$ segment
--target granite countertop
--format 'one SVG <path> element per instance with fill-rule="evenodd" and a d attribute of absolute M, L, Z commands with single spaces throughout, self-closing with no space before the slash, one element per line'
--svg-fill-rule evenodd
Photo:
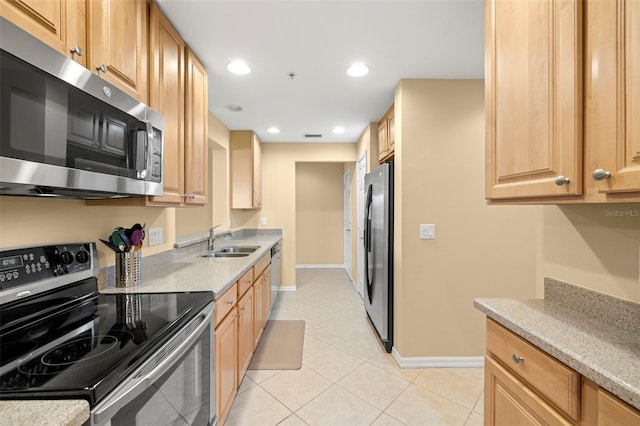
<path fill-rule="evenodd" d="M 206 251 L 206 245 L 202 238 L 193 240 L 189 246 L 163 253 L 143 259 L 141 286 L 121 288 L 110 285 L 100 286 L 100 293 L 153 293 L 203 291 L 212 291 L 216 300 L 245 273 L 265 254 L 278 242 L 282 240 L 281 232 L 249 234 L 238 232 L 232 238 L 227 237 L 217 239 L 214 245 L 216 249 L 228 246 L 259 246 L 256 251 L 245 257 L 212 257 L 206 258 L 199 256 Z"/>
<path fill-rule="evenodd" d="M 521 301 L 510 299 L 475 299 L 474 306 L 489 317 L 570 367 L 634 407 L 640 410 L 640 336 L 638 332 L 640 319 L 640 305 L 550 279 L 545 279 L 545 298 Z"/>
<path fill-rule="evenodd" d="M 81 426 L 89 419 L 90 415 L 89 403 L 84 400 L 13 400 L 11 401 L 0 401 L 0 424 L 8 426 L 28 425 L 57 426 Z"/>

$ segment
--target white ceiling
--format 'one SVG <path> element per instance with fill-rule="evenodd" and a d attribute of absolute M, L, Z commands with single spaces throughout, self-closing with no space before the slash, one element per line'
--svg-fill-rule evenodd
<path fill-rule="evenodd" d="M 207 69 L 209 78 L 209 110 L 231 130 L 252 129 L 264 142 L 355 142 L 369 122 L 378 121 L 393 101 L 394 88 L 402 78 L 461 79 L 484 78 L 484 4 L 482 0 L 365 1 L 361 0 L 347 1 L 299 0 L 295 1 L 191 0 L 155 0 Z M 241 59 L 248 63 L 253 72 L 243 76 L 231 74 L 225 66 L 234 59 Z M 359 78 L 349 77 L 344 70 L 355 61 L 365 62 L 371 70 L 367 76 Z M 224 108 L 230 104 L 240 105 L 244 111 L 232 113 Z M 333 135 L 332 128 L 342 125 L 347 131 L 341 135 Z M 281 133 L 274 135 L 265 132 L 271 126 L 280 127 Z M 305 139 L 304 133 L 321 133 L 323 138 Z M 289 71 L 297 73 L 293 81 L 288 75 Z"/>

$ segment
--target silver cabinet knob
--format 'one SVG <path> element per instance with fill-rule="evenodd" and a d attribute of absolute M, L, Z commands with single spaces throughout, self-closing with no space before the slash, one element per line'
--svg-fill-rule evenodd
<path fill-rule="evenodd" d="M 513 362 L 517 364 L 524 361 L 524 359 L 523 357 L 516 354 L 513 354 L 512 357 Z"/>
<path fill-rule="evenodd" d="M 83 51 L 81 47 L 76 45 L 76 46 L 71 49 L 70 52 L 73 55 L 83 56 Z"/>
<path fill-rule="evenodd" d="M 601 168 L 600 168 L 593 170 L 592 176 L 594 180 L 599 181 L 609 178 L 611 175 L 611 173 Z"/>
<path fill-rule="evenodd" d="M 98 66 L 96 66 L 96 69 L 101 72 L 106 73 L 107 73 L 108 70 L 106 66 L 107 65 L 101 64 Z"/>
<path fill-rule="evenodd" d="M 193 200 L 194 199 L 196 198 L 195 194 L 189 194 L 188 198 Z"/>
<path fill-rule="evenodd" d="M 561 186 L 570 183 L 570 179 L 562 175 L 560 175 L 556 177 L 554 181 L 557 186 Z"/>

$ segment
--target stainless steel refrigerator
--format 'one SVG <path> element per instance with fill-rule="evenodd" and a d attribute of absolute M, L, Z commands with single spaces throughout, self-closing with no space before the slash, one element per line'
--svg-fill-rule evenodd
<path fill-rule="evenodd" d="M 365 202 L 365 228 L 364 232 L 365 262 L 364 305 L 369 318 L 387 352 L 391 352 L 393 344 L 393 181 L 393 162 L 383 164 L 365 176 L 366 197 Z"/>

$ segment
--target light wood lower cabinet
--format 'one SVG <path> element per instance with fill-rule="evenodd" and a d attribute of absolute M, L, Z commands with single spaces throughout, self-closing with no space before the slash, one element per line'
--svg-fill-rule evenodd
<path fill-rule="evenodd" d="M 255 348 L 253 335 L 254 323 L 253 307 L 254 299 L 253 291 L 249 290 L 242 296 L 238 302 L 238 385 L 240 384 L 249 365 Z"/>
<path fill-rule="evenodd" d="M 487 350 L 485 360 L 485 379 L 484 422 L 485 426 L 518 425 L 534 425 L 633 426 L 640 425 L 640 411 L 626 403 L 541 350 L 537 348 L 491 319 L 487 319 Z"/>
<path fill-rule="evenodd" d="M 214 316 L 215 328 L 216 384 L 216 407 L 219 425 L 223 425 L 260 339 L 270 313 L 271 303 L 271 275 L 270 252 L 261 258 L 232 286 L 223 294 L 216 299 L 216 308 Z M 253 277 L 258 277 L 252 282 Z"/>
<path fill-rule="evenodd" d="M 215 333 L 216 395 L 216 405 L 218 418 L 221 425 L 223 424 L 230 410 L 238 388 L 238 318 L 235 312 L 235 307 L 216 328 Z"/>

